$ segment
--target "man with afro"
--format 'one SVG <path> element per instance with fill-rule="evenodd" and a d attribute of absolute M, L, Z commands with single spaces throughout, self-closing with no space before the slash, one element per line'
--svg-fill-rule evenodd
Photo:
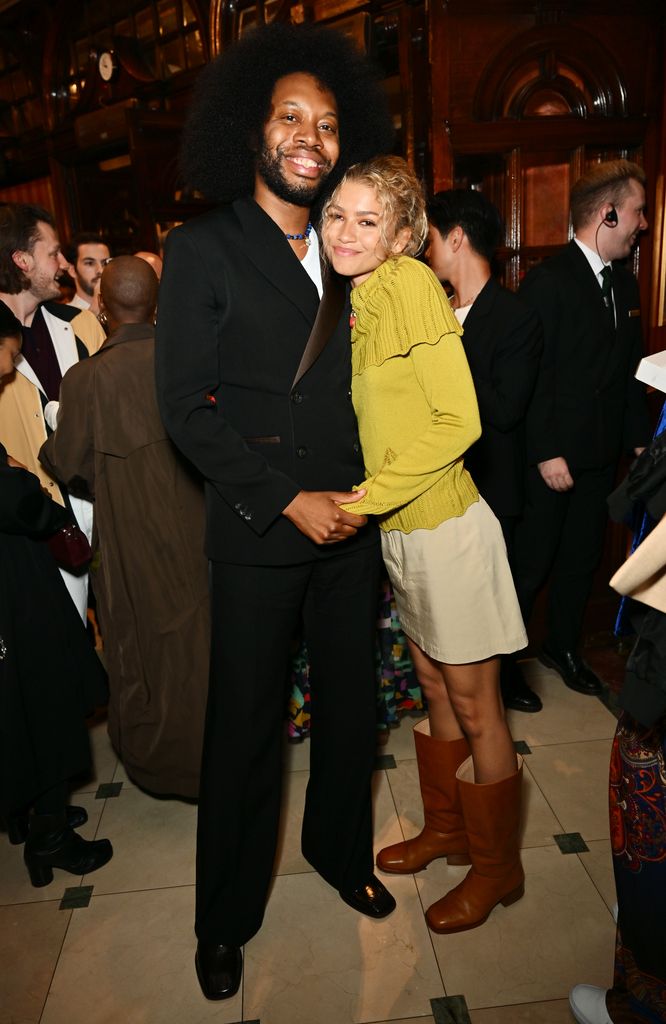
<path fill-rule="evenodd" d="M 181 148 L 184 183 L 221 205 L 171 232 L 167 242 L 157 324 L 157 382 L 162 415 L 173 440 L 205 477 L 207 504 L 206 550 L 211 563 L 212 653 L 197 842 L 196 968 L 202 989 L 208 999 L 225 999 L 237 992 L 242 972 L 241 946 L 260 929 L 272 872 L 279 820 L 287 670 L 295 633 L 302 627 L 310 655 L 312 690 L 311 760 L 301 845 L 307 860 L 352 908 L 377 919 L 393 911 L 396 902 L 373 873 L 370 787 L 376 743 L 374 647 L 379 561 L 376 529 L 338 506 L 362 496 L 350 490 L 363 476 L 363 462 L 351 399 L 349 305 L 343 283 L 320 262 L 314 211 L 350 164 L 391 148 L 392 133 L 382 89 L 369 63 L 340 34 L 311 25 L 293 26 L 275 22 L 248 33 L 201 73 Z"/>

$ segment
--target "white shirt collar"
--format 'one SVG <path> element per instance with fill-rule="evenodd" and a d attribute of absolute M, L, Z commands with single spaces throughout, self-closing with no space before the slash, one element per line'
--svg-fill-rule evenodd
<path fill-rule="evenodd" d="M 606 266 L 611 266 L 610 262 L 605 263 L 597 251 L 590 248 L 574 235 L 574 240 L 588 261 L 599 282 L 601 282 L 601 271 Z"/>
<path fill-rule="evenodd" d="M 320 299 L 323 293 L 323 286 L 320 259 L 319 250 L 319 242 L 317 234 L 313 227 L 309 240 L 310 243 L 301 264 L 308 274 L 317 288 Z"/>

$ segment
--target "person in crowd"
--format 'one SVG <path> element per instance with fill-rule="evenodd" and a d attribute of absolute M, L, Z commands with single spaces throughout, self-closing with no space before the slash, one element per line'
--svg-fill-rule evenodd
<path fill-rule="evenodd" d="M 69 505 L 76 521 L 90 541 L 92 534 L 92 505 L 88 501 L 69 495 L 41 466 L 38 459 L 39 449 L 55 424 L 60 383 L 67 369 L 96 351 L 104 341 L 105 335 L 93 313 L 59 303 L 59 278 L 66 265 L 50 214 L 40 207 L 22 204 L 0 205 L 0 302 L 14 313 L 23 327 L 23 346 L 12 375 L 0 392 L 0 440 L 15 459 L 36 475 L 47 492 L 57 503 Z M 85 620 L 88 600 L 88 578 L 85 572 L 73 573 L 62 569 L 63 579 L 81 617 Z"/>
<path fill-rule="evenodd" d="M 376 860 L 382 870 L 404 873 L 420 870 L 436 857 L 447 857 L 450 863 L 473 863 L 464 881 L 427 910 L 428 925 L 438 933 L 454 932 L 480 926 L 498 902 L 508 905 L 523 896 L 524 879 L 519 850 L 522 762 L 516 756 L 499 695 L 499 653 L 521 649 L 526 639 L 499 524 L 465 468 L 462 455 L 480 436 L 480 422 L 473 382 L 460 338 L 461 328 L 435 275 L 416 258 L 429 232 L 421 184 L 400 157 L 380 157 L 351 167 L 323 209 L 323 237 L 326 254 L 337 272 L 352 280 L 352 392 L 368 476 L 359 484 L 362 497 L 356 504 L 341 506 L 378 517 L 384 559 L 419 680 L 428 700 L 429 721 L 415 731 L 425 804 L 426 825 L 418 838 L 383 849 Z"/>
<path fill-rule="evenodd" d="M 101 281 L 100 301 L 111 331 L 103 348 L 92 358 L 73 366 L 62 380 L 57 428 L 43 446 L 39 456 L 47 471 L 71 488 L 94 498 L 99 564 L 93 579 L 110 683 L 109 729 L 112 742 L 131 779 L 151 792 L 193 798 L 198 794 L 208 670 L 209 616 L 207 565 L 203 550 L 204 506 L 202 482 L 169 441 L 158 411 L 154 380 L 154 316 L 158 286 L 156 275 L 146 261 L 122 255 L 106 266 Z"/>
<path fill-rule="evenodd" d="M 11 457 L 0 442 L 0 717 L 3 739 L 0 749 L 0 815 L 4 818 L 11 843 L 25 843 L 24 858 L 33 886 L 40 887 L 52 882 L 54 867 L 83 876 L 107 863 L 113 852 L 108 839 L 86 841 L 74 830 L 88 820 L 85 808 L 66 805 L 70 779 L 90 771 L 91 763 L 85 715 L 107 700 L 104 672 L 66 590 L 45 540 L 72 522 L 69 511 L 46 495 L 38 479 Z M 6 306 L 0 304 L 0 394 L 12 376 L 21 345 L 22 325 Z"/>
<path fill-rule="evenodd" d="M 167 240 L 157 323 L 157 376 L 160 405 L 169 434 L 207 480 L 207 543 L 212 583 L 212 659 L 199 810 L 197 858 L 196 967 L 205 996 L 226 999 L 239 988 L 243 946 L 262 923 L 276 847 L 287 675 L 294 636 L 302 617 L 311 666 L 312 708 L 311 765 L 302 832 L 302 852 L 315 869 L 357 911 L 378 919 L 393 911 L 396 902 L 373 873 L 371 785 L 376 743 L 374 641 L 379 564 L 378 537 L 364 517 L 341 509 L 363 465 L 350 391 L 349 314 L 343 283 L 322 270 L 311 208 L 353 160 L 390 148 L 393 133 L 382 90 L 370 66 L 347 39 L 328 29 L 272 23 L 249 33 L 202 72 L 183 142 L 183 176 L 190 186 L 223 205 L 173 230 Z M 355 712 L 339 696 L 342 677 Z"/>
<path fill-rule="evenodd" d="M 161 278 L 163 267 L 163 262 L 160 256 L 154 253 L 147 251 L 139 251 L 134 254 L 135 256 L 144 260 L 152 267 L 159 281 Z"/>
<path fill-rule="evenodd" d="M 523 511 L 526 462 L 525 418 L 536 380 L 542 348 L 541 331 L 538 315 L 492 277 L 491 264 L 502 237 L 502 224 L 499 211 L 482 192 L 466 189 L 454 189 L 438 193 L 426 203 L 430 229 L 426 260 L 440 280 L 452 286 L 451 304 L 459 323 L 465 327 L 462 338 L 474 383 L 483 433 L 465 455 L 465 465 L 502 527 L 510 566 L 513 562 L 513 544 L 516 524 Z M 526 712 L 541 711 L 541 699 L 526 684 L 521 673 L 510 671 L 514 661 L 503 659 L 500 687 L 505 707 Z"/>
<path fill-rule="evenodd" d="M 627 1021 L 654 1024 L 666 1020 L 666 755 L 666 493 L 664 413 L 662 409 L 661 430 L 632 467 L 625 482 L 609 499 L 612 517 L 627 522 L 637 510 L 648 520 L 641 532 L 642 540 L 611 581 L 612 586 L 627 597 L 627 615 L 638 637 L 628 659 L 619 704 L 622 709 L 612 747 L 609 784 L 610 831 L 618 909 L 613 986 L 607 990 L 584 984 L 575 986 L 570 993 L 570 1006 L 578 1024 L 623 1024 Z"/>
<path fill-rule="evenodd" d="M 72 269 L 75 291 L 68 305 L 84 310 L 91 310 L 96 316 L 99 312 L 99 284 L 104 267 L 111 257 L 110 249 L 107 243 L 99 234 L 85 231 L 75 234 L 66 249 L 65 256 Z"/>
<path fill-rule="evenodd" d="M 544 351 L 527 421 L 528 466 L 525 511 L 516 531 L 514 569 L 516 586 L 525 621 L 529 620 L 539 589 L 549 582 L 545 638 L 539 658 L 556 671 L 568 687 L 585 695 L 599 695 L 603 684 L 581 658 L 579 650 L 584 615 L 594 573 L 602 555 L 606 516 L 606 499 L 612 488 L 621 451 L 639 453 L 650 438 L 645 388 L 633 376 L 642 353 L 638 284 L 630 270 L 616 261 L 627 260 L 647 224 L 645 213 L 645 174 L 639 166 L 622 159 L 593 165 L 573 186 L 570 199 L 574 238 L 562 251 L 528 272 L 519 290 L 519 298 L 537 313 L 543 327 Z"/>

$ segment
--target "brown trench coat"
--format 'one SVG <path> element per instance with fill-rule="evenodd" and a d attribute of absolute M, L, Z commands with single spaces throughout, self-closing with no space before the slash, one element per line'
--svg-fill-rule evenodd
<path fill-rule="evenodd" d="M 167 437 L 158 412 L 154 380 L 154 330 L 151 325 L 124 325 L 114 332 L 96 355 L 73 366 L 62 380 L 57 428 L 39 452 L 44 467 L 76 493 L 91 493 L 95 502 L 95 548 L 99 553 L 99 565 L 92 578 L 97 601 L 110 685 L 109 724 L 110 738 L 130 777 L 151 792 L 192 797 L 197 795 L 208 676 L 210 619 L 206 559 L 203 552 L 205 517 L 202 485 Z"/>

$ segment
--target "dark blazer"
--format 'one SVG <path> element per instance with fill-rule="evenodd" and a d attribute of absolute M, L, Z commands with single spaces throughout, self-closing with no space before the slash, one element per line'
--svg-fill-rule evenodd
<path fill-rule="evenodd" d="M 633 275 L 622 265 L 613 266 L 613 290 L 616 313 L 616 330 L 608 326 L 598 281 L 584 254 L 573 240 L 557 254 L 528 273 L 519 290 L 519 297 L 538 312 L 543 327 L 544 350 L 536 388 L 528 416 L 528 457 L 532 464 L 563 455 L 572 469 L 598 468 L 614 463 L 623 448 L 629 450 L 649 443 L 650 434 L 645 387 L 633 377 L 643 353 L 639 308 L 638 285 Z"/>
<path fill-rule="evenodd" d="M 280 513 L 301 490 L 347 490 L 364 479 L 363 464 L 351 396 L 349 304 L 344 302 L 326 346 L 306 372 L 299 365 L 319 306 L 317 290 L 273 220 L 248 196 L 196 218 L 169 233 L 159 298 L 156 343 L 157 394 L 162 416 L 171 438 L 206 479 L 208 557 L 245 564 L 289 564 L 329 555 L 338 545 L 315 545 Z M 376 543 L 375 529 L 367 527 L 344 545 Z"/>
<path fill-rule="evenodd" d="M 474 302 L 464 322 L 463 342 L 476 390 L 482 427 L 482 437 L 465 453 L 465 463 L 481 493 L 497 516 L 519 516 L 522 510 L 524 499 L 524 477 L 526 465 L 525 443 L 525 418 L 536 380 L 542 348 L 541 329 L 538 317 L 515 296 L 490 278 Z"/>

